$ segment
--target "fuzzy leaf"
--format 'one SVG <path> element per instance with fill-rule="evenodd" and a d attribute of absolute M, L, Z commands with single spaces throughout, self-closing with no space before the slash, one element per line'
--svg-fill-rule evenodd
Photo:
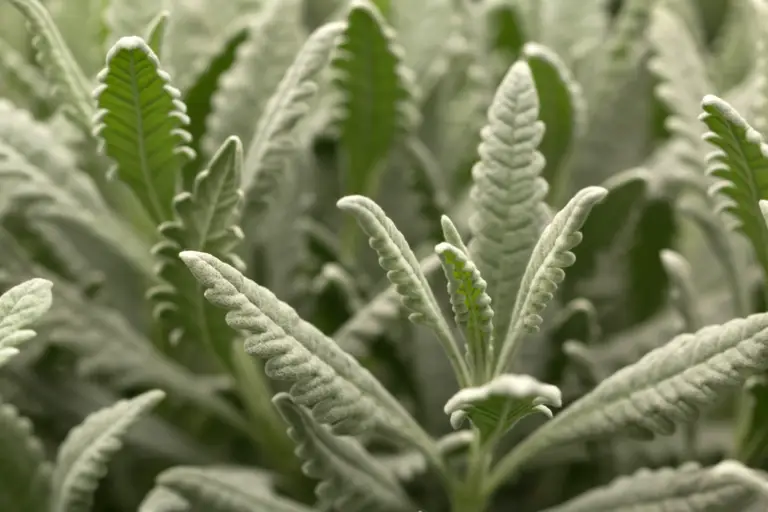
<path fill-rule="evenodd" d="M 163 238 L 152 250 L 160 262 L 157 273 L 166 283 L 149 291 L 149 295 L 156 303 L 155 316 L 161 320 L 173 344 L 195 339 L 219 358 L 219 363 L 228 364 L 230 348 L 229 343 L 234 333 L 227 327 L 221 311 L 204 301 L 197 282 L 190 274 L 177 255 L 183 250 L 195 250 L 210 253 L 240 269 L 244 268 L 244 264 L 234 251 L 243 239 L 243 234 L 238 224 L 243 195 L 240 189 L 242 161 L 242 145 L 236 137 L 230 137 L 218 150 L 205 169 L 198 174 L 192 191 L 179 194 L 174 200 L 175 220 L 161 224 L 158 230 Z"/>
<path fill-rule="evenodd" d="M 90 512 L 93 501 L 93 495 L 100 479 L 104 476 L 110 459 L 123 445 L 122 439 L 130 427 L 154 408 L 166 396 L 162 391 L 152 390 L 129 400 L 122 400 L 111 406 L 92 414 L 70 432 L 59 448 L 53 480 L 52 512 Z"/>
<path fill-rule="evenodd" d="M 528 461 L 543 449 L 582 439 L 609 435 L 625 431 L 644 438 L 673 433 L 678 423 L 689 423 L 697 418 L 702 408 L 712 405 L 718 396 L 743 384 L 749 376 L 768 369 L 768 314 L 756 314 L 743 319 L 734 319 L 724 324 L 705 327 L 695 333 L 679 335 L 668 343 L 650 352 L 637 362 L 620 370 L 600 383 L 594 390 L 577 401 L 514 448 L 499 464 L 494 481 L 497 483 L 519 469 L 519 465 Z"/>
<path fill-rule="evenodd" d="M 545 159 L 546 164 L 543 171 L 543 176 L 551 188 L 550 193 L 551 197 L 550 204 L 558 204 L 559 196 L 568 189 L 566 165 L 572 149 L 584 132 L 586 121 L 586 107 L 580 86 L 559 56 L 547 47 L 534 43 L 527 43 L 522 50 L 522 57 L 529 65 L 535 82 L 540 105 L 539 119 L 544 123 L 545 131 L 539 149 Z"/>
<path fill-rule="evenodd" d="M 502 339 L 506 333 L 517 293 L 528 261 L 538 238 L 539 230 L 539 212 L 543 199 L 547 192 L 547 185 L 540 175 L 545 161 L 537 148 L 544 134 L 544 124 L 538 120 L 539 104 L 535 85 L 529 65 L 522 60 L 512 66 L 499 87 L 488 113 L 488 123 L 482 131 L 483 140 L 478 149 L 480 160 L 472 169 L 473 183 L 470 194 L 475 208 L 470 220 L 470 227 L 474 237 L 469 245 L 470 255 L 488 284 L 488 293 L 492 298 L 496 315 L 495 330 L 498 339 Z"/>
<path fill-rule="evenodd" d="M 39 278 L 34 278 L 21 283 L 4 292 L 0 298 L 0 365 L 11 356 L 17 353 L 17 346 L 27 341 L 36 335 L 35 331 L 27 328 L 31 323 L 36 321 L 50 309 L 52 302 L 51 288 L 53 283 L 47 280 Z"/>
<path fill-rule="evenodd" d="M 322 26 L 312 33 L 304 44 L 274 93 L 269 99 L 259 120 L 256 132 L 246 152 L 246 159 L 244 164 L 243 187 L 245 191 L 249 218 L 261 217 L 273 200 L 280 185 L 284 166 L 294 157 L 295 147 L 296 127 L 309 111 L 309 101 L 316 95 L 318 87 L 316 81 L 318 74 L 325 68 L 336 40 L 345 28 L 345 23 L 333 22 Z"/>
<path fill-rule="evenodd" d="M 321 481 L 315 489 L 320 502 L 319 507 L 324 510 L 332 508 L 351 512 L 398 512 L 414 508 L 398 481 L 368 453 L 355 438 L 334 436 L 327 427 L 318 424 L 306 409 L 296 404 L 287 393 L 279 393 L 273 400 L 285 420 L 290 426 L 288 432 L 297 445 L 296 454 L 303 462 L 303 471 L 308 476 Z"/>
<path fill-rule="evenodd" d="M 643 469 L 631 475 L 619 477 L 608 485 L 591 490 L 561 505 L 549 508 L 544 512 L 662 512 L 672 510 L 683 512 L 715 512 L 723 510 L 751 510 L 750 506 L 768 505 L 768 486 L 757 473 L 738 462 L 726 460 L 713 467 L 701 467 L 695 463 L 689 463 L 677 468 L 664 468 L 656 470 Z"/>
<path fill-rule="evenodd" d="M 608 191 L 601 187 L 588 187 L 578 192 L 561 211 L 557 213 L 551 222 L 545 229 L 536 245 L 523 277 L 513 312 L 509 330 L 499 350 L 495 374 L 500 374 L 512 361 L 525 334 L 538 331 L 542 318 L 540 314 L 552 299 L 557 287 L 565 278 L 564 269 L 574 264 L 575 256 L 572 251 L 581 241 L 583 236 L 581 230 L 593 207 L 606 197 Z"/>
<path fill-rule="evenodd" d="M 387 278 L 396 288 L 401 297 L 404 306 L 412 312 L 409 319 L 415 323 L 422 323 L 435 330 L 443 349 L 449 358 L 460 384 L 465 386 L 470 380 L 468 370 L 459 353 L 458 347 L 416 257 L 404 236 L 376 203 L 367 197 L 355 195 L 342 198 L 336 203 L 339 208 L 354 215 L 363 230 L 369 236 L 369 244 L 378 253 L 380 266 L 387 271 Z"/>
<path fill-rule="evenodd" d="M 456 323 L 462 330 L 467 346 L 467 362 L 473 373 L 473 383 L 478 384 L 486 382 L 492 369 L 494 349 L 492 339 L 494 313 L 490 298 L 486 292 L 486 283 L 474 264 L 462 250 L 446 242 L 437 245 L 435 250 L 440 258 L 448 284 L 448 291 Z"/>
<path fill-rule="evenodd" d="M 768 230 L 758 204 L 761 199 L 768 199 L 768 148 L 761 135 L 754 129 L 726 102 L 712 95 L 707 95 L 702 102 L 703 113 L 700 118 L 710 130 L 703 138 L 718 149 L 708 155 L 708 173 L 719 179 L 719 183 L 713 186 L 711 193 L 717 195 L 721 203 L 720 210 L 729 214 L 735 219 L 735 228 L 747 236 L 753 246 L 762 268 L 768 270 Z"/>
<path fill-rule="evenodd" d="M 417 114 L 413 108 L 412 78 L 404 68 L 401 58 L 402 51 L 396 44 L 393 32 L 375 6 L 366 0 L 356 0 L 348 13 L 347 25 L 331 64 L 336 74 L 335 81 L 340 97 L 339 109 L 341 117 L 339 124 L 342 158 L 344 194 L 371 194 L 377 184 L 378 171 L 398 137 L 412 129 Z"/>
<path fill-rule="evenodd" d="M 202 146 L 209 155 L 230 136 L 235 134 L 248 148 L 258 124 L 253 121 L 265 114 L 265 107 L 299 52 L 306 35 L 301 24 L 302 0 L 285 0 L 281 1 L 269 1 L 249 25 L 247 38 L 238 48 L 232 66 L 220 77 L 218 87 L 211 98 L 212 110 L 206 121 L 207 129 Z"/>
<path fill-rule="evenodd" d="M 456 393 L 445 405 L 444 412 L 451 416 L 451 422 L 454 428 L 458 428 L 465 417 L 469 417 L 473 425 L 478 428 L 484 438 L 498 438 L 509 430 L 519 420 L 528 415 L 539 412 L 551 418 L 552 413 L 548 406 L 561 407 L 562 403 L 561 392 L 556 386 L 541 383 L 532 377 L 525 375 L 503 374 L 480 386 L 465 388 Z"/>
<path fill-rule="evenodd" d="M 95 134 L 101 137 L 103 150 L 114 162 L 116 175 L 130 187 L 151 218 L 158 224 L 173 218 L 172 201 L 177 192 L 177 184 L 182 166 L 195 155 L 187 145 L 192 138 L 184 128 L 189 122 L 184 103 L 179 99 L 181 93 L 170 84 L 170 76 L 161 70 L 158 58 L 142 38 L 135 36 L 121 38 L 106 55 L 107 67 L 98 74 L 100 84 L 94 92 L 100 110 L 95 118 Z"/>
<path fill-rule="evenodd" d="M 38 0 L 10 0 L 11 4 L 23 14 L 34 32 L 33 43 L 38 61 L 49 75 L 60 101 L 68 108 L 72 109 L 74 119 L 80 128 L 88 130 L 96 109 L 91 96 L 92 84 L 78 65 L 71 52 L 44 5 Z"/>
<path fill-rule="evenodd" d="M 253 470 L 234 467 L 196 467 L 178 466 L 165 471 L 158 476 L 155 491 L 163 490 L 167 493 L 173 493 L 175 498 L 168 495 L 145 499 L 138 512 L 190 512 L 199 510 L 223 512 L 311 512 L 312 509 L 277 495 L 273 489 L 268 475 Z M 182 499 L 187 505 L 183 507 L 178 503 Z"/>
<path fill-rule="evenodd" d="M 18 409 L 9 404 L 0 403 L 0 451 L 3 455 L 0 459 L 0 470 L 4 476 L 0 484 L 0 509 L 12 511 L 44 511 L 49 510 L 51 490 L 51 478 L 52 466 L 46 459 L 44 448 L 40 440 L 35 437 L 31 421 L 19 415 Z"/>
<path fill-rule="evenodd" d="M 265 372 L 270 378 L 292 382 L 291 394 L 298 403 L 311 409 L 318 423 L 330 425 L 337 434 L 356 434 L 372 428 L 399 438 L 404 438 L 424 447 L 424 434 L 412 418 L 372 375 L 311 324 L 302 320 L 292 308 L 278 299 L 270 291 L 247 279 L 234 268 L 205 253 L 186 251 L 179 255 L 205 289 L 205 297 L 213 304 L 228 310 L 226 319 L 231 328 L 249 333 L 246 343 L 246 352 L 266 360 Z"/>

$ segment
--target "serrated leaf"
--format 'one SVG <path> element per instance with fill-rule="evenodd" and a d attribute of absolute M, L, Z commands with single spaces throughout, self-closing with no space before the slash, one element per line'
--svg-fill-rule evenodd
<path fill-rule="evenodd" d="M 494 359 L 493 330 L 493 319 L 494 313 L 490 298 L 486 292 L 486 283 L 475 265 L 462 250 L 444 241 L 436 246 L 435 251 L 439 257 L 448 283 L 448 292 L 456 323 L 461 329 L 465 338 L 467 349 L 467 363 L 472 371 L 472 382 L 476 385 L 486 383 L 490 375 Z"/>
<path fill-rule="evenodd" d="M 246 152 L 243 175 L 243 188 L 246 195 L 248 219 L 260 219 L 271 204 L 281 184 L 281 174 L 286 163 L 294 157 L 295 149 L 296 126 L 306 115 L 309 109 L 308 102 L 316 95 L 318 87 L 316 81 L 318 74 L 325 68 L 337 38 L 344 30 L 346 24 L 333 22 L 322 26 L 310 35 L 268 102 L 259 120 L 256 132 Z"/>
<path fill-rule="evenodd" d="M 340 118 L 338 122 L 343 173 L 341 177 L 344 194 L 372 194 L 377 184 L 380 166 L 399 137 L 413 129 L 416 112 L 413 108 L 413 85 L 401 59 L 401 50 L 395 41 L 394 33 L 376 7 L 366 0 L 356 0 L 347 15 L 347 24 L 331 64 L 335 73 L 334 82 L 340 97 L 338 106 Z"/>
<path fill-rule="evenodd" d="M 586 127 L 586 106 L 581 89 L 571 72 L 558 55 L 545 46 L 534 43 L 527 43 L 522 49 L 522 57 L 528 63 L 535 83 L 540 104 L 539 119 L 544 123 L 545 131 L 539 149 L 546 162 L 542 174 L 550 187 L 550 204 L 558 205 L 563 200 L 562 193 L 568 190 L 567 162 L 573 147 L 577 144 Z"/>
<path fill-rule="evenodd" d="M 0 403 L 0 451 L 3 455 L 0 459 L 0 469 L 4 476 L 0 484 L 0 506 L 4 510 L 46 511 L 50 505 L 52 466 L 46 458 L 44 449 L 39 439 L 34 435 L 31 421 L 19 415 L 18 411 L 13 405 Z"/>
<path fill-rule="evenodd" d="M 572 251 L 581 241 L 583 237 L 581 230 L 594 206 L 604 200 L 609 191 L 601 187 L 588 187 L 578 192 L 560 212 L 558 212 L 544 231 L 536 244 L 522 279 L 509 329 L 499 349 L 496 364 L 495 375 L 499 374 L 510 365 L 525 335 L 538 331 L 542 318 L 540 314 L 552 299 L 557 287 L 565 278 L 565 269 L 573 264 L 576 258 Z"/>
<path fill-rule="evenodd" d="M 376 203 L 367 197 L 356 195 L 342 198 L 336 203 L 339 208 L 354 215 L 363 230 L 369 236 L 369 245 L 378 253 L 380 266 L 387 271 L 387 279 L 396 287 L 404 306 L 412 312 L 409 319 L 415 323 L 421 323 L 433 329 L 450 361 L 459 383 L 463 386 L 470 382 L 469 372 L 459 352 L 457 344 L 445 319 L 415 255 L 404 236 Z"/>
<path fill-rule="evenodd" d="M 408 441 L 420 447 L 428 446 L 425 435 L 396 399 L 391 396 L 372 375 L 311 324 L 301 319 L 292 308 L 278 299 L 271 292 L 246 278 L 234 268 L 205 253 L 186 251 L 179 255 L 205 289 L 205 297 L 212 303 L 228 310 L 227 323 L 233 328 L 250 334 L 246 340 L 246 352 L 266 360 L 265 371 L 270 378 L 292 382 L 291 394 L 298 403 L 312 409 L 314 418 L 322 424 L 330 425 L 336 434 L 356 434 L 371 429 Z"/>
<path fill-rule="evenodd" d="M 68 108 L 74 110 L 73 115 L 78 127 L 86 131 L 90 129 L 92 119 L 96 109 L 91 96 L 92 84 L 78 65 L 46 8 L 39 0 L 10 0 L 11 4 L 23 14 L 34 32 L 33 44 L 35 48 L 37 57 L 43 68 L 50 76 L 60 101 Z"/>
<path fill-rule="evenodd" d="M 247 38 L 237 49 L 234 61 L 227 71 L 221 75 L 217 89 L 211 99 L 212 110 L 206 121 L 207 128 L 203 144 L 204 150 L 210 154 L 229 136 L 236 135 L 248 148 L 257 128 L 256 120 L 265 113 L 265 107 L 297 55 L 306 37 L 301 22 L 302 0 L 268 1 L 249 24 Z"/>
<path fill-rule="evenodd" d="M 708 173 L 720 180 L 709 192 L 720 199 L 720 211 L 730 214 L 735 221 L 734 227 L 749 239 L 764 271 L 768 272 L 768 230 L 758 204 L 761 199 L 768 199 L 768 147 L 759 133 L 747 123 L 742 116 L 723 100 L 715 96 L 707 95 L 702 102 L 703 113 L 700 118 L 710 130 L 703 138 L 717 149 L 708 155 Z"/>
<path fill-rule="evenodd" d="M 122 439 L 128 429 L 142 417 L 148 414 L 166 395 L 161 390 L 149 391 L 130 400 L 122 400 L 107 408 L 90 415 L 84 422 L 72 430 L 60 446 L 52 479 L 53 487 L 52 512 L 89 512 L 93 502 L 93 494 L 100 480 L 106 472 L 106 467 L 111 458 L 122 446 Z"/>
<path fill-rule="evenodd" d="M 173 493 L 176 497 L 166 496 L 147 498 L 142 504 L 138 512 L 189 512 L 193 510 L 215 510 L 219 512 L 311 512 L 310 508 L 277 495 L 273 489 L 268 475 L 254 470 L 235 467 L 200 467 L 178 466 L 165 471 L 157 477 L 155 492 Z M 189 505 L 182 509 L 179 504 L 179 498 Z"/>
<path fill-rule="evenodd" d="M 695 333 L 679 335 L 668 343 L 650 352 L 637 362 L 620 370 L 604 380 L 591 392 L 575 402 L 517 446 L 500 461 L 493 482 L 498 483 L 519 469 L 526 462 L 546 448 L 582 439 L 614 434 L 624 430 L 644 438 L 674 433 L 678 423 L 689 423 L 696 419 L 703 408 L 712 405 L 718 396 L 743 384 L 749 376 L 768 369 L 768 314 L 763 313 L 732 320 L 724 324 L 704 327 Z"/>
<path fill-rule="evenodd" d="M 757 473 L 738 462 L 726 460 L 713 467 L 702 467 L 695 463 L 689 463 L 677 468 L 664 468 L 656 470 L 643 469 L 631 475 L 619 477 L 608 485 L 591 490 L 561 505 L 546 509 L 546 512 L 659 512 L 670 510 L 682 512 L 715 512 L 727 509 L 751 511 L 751 506 L 764 507 L 768 504 L 768 491 L 766 484 Z"/>
<path fill-rule="evenodd" d="M 459 428 L 465 417 L 469 418 L 474 426 L 480 430 L 481 435 L 485 440 L 498 439 L 510 429 L 520 419 L 536 412 L 540 412 L 551 418 L 552 413 L 548 406 L 562 407 L 561 391 L 555 386 L 541 383 L 532 377 L 525 375 L 503 374 L 480 386 L 464 388 L 458 392 L 445 404 L 444 413 L 451 416 L 451 423 L 454 428 Z"/>
<path fill-rule="evenodd" d="M 306 475 L 321 481 L 316 488 L 320 509 L 332 508 L 352 512 L 397 512 L 414 508 L 398 481 L 366 451 L 355 438 L 334 436 L 327 427 L 317 424 L 310 412 L 295 403 L 287 393 L 279 393 L 273 400 L 284 419 L 290 426 L 288 432 L 297 445 L 296 454 L 304 463 L 302 468 Z"/>
<path fill-rule="evenodd" d="M 191 138 L 185 128 L 189 123 L 185 105 L 180 99 L 181 93 L 171 85 L 169 75 L 161 69 L 159 59 L 142 38 L 136 36 L 122 37 L 107 53 L 106 68 L 99 73 L 98 80 L 100 84 L 93 93 L 97 100 L 99 111 L 94 120 L 94 134 L 102 138 L 102 149 L 114 162 L 116 175 L 129 186 L 148 214 L 158 224 L 173 218 L 172 201 L 177 192 L 179 177 L 183 165 L 195 155 L 187 145 Z"/>
<path fill-rule="evenodd" d="M 508 327 L 515 300 L 528 261 L 539 234 L 539 212 L 548 187 L 540 175 L 545 162 L 538 148 L 544 134 L 544 124 L 538 120 L 539 104 L 535 84 L 527 62 L 518 61 L 510 69 L 498 89 L 488 113 L 488 123 L 482 131 L 483 140 L 478 149 L 480 160 L 472 169 L 473 184 L 471 190 L 474 211 L 470 219 L 470 227 L 474 237 L 469 245 L 471 255 L 488 285 L 488 293 L 492 298 L 496 315 L 495 329 L 496 339 L 503 339 Z"/>
<path fill-rule="evenodd" d="M 50 309 L 52 302 L 52 295 L 51 290 L 53 283 L 45 279 L 33 278 L 17 285 L 4 292 L 0 298 L 0 354 L 4 354 L 7 361 L 7 354 L 12 354 L 17 346 L 27 341 L 36 335 L 35 331 L 28 328 L 30 324 L 36 321 Z"/>
<path fill-rule="evenodd" d="M 198 174 L 192 191 L 180 193 L 173 201 L 175 216 L 174 220 L 161 224 L 157 230 L 163 238 L 152 250 L 159 262 L 157 274 L 166 283 L 150 290 L 148 295 L 156 304 L 155 312 L 172 344 L 190 342 L 200 344 L 217 357 L 219 363 L 228 366 L 230 358 L 230 341 L 234 334 L 226 325 L 222 311 L 209 305 L 203 298 L 196 280 L 191 276 L 178 255 L 182 250 L 194 250 L 208 252 L 242 270 L 245 265 L 235 253 L 244 236 L 238 225 L 243 196 L 240 188 L 243 155 L 241 142 L 235 137 L 231 137 L 224 142 L 203 171 Z"/>

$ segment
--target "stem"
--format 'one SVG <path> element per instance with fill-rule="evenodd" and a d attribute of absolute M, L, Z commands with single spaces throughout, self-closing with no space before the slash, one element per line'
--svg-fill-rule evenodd
<path fill-rule="evenodd" d="M 489 468 L 491 459 L 487 444 L 482 443 L 480 433 L 476 432 L 471 444 L 466 479 L 459 482 L 454 481 L 451 496 L 451 512 L 484 512 L 488 507 L 490 493 L 486 492 L 484 484 Z"/>

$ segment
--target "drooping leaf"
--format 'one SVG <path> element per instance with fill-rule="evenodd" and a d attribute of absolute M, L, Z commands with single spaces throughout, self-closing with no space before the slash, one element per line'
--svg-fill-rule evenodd
<path fill-rule="evenodd" d="M 473 181 L 471 196 L 475 208 L 470 220 L 470 227 L 474 237 L 469 245 L 471 255 L 488 285 L 488 293 L 493 301 L 496 316 L 495 333 L 500 340 L 506 334 L 515 299 L 528 261 L 539 234 L 539 214 L 543 199 L 547 192 L 547 185 L 540 175 L 545 161 L 537 148 L 544 134 L 544 125 L 539 119 L 539 104 L 535 84 L 529 65 L 523 61 L 517 61 L 510 69 L 498 89 L 488 115 L 488 123 L 482 132 L 483 140 L 478 149 L 480 160 L 472 170 Z"/>
<path fill-rule="evenodd" d="M 572 249 L 580 243 L 583 237 L 581 230 L 594 206 L 606 198 L 608 191 L 601 187 L 588 187 L 578 192 L 561 211 L 557 213 L 551 222 L 545 229 L 535 246 L 523 276 L 508 331 L 499 348 L 495 371 L 497 376 L 510 364 L 524 337 L 528 333 L 538 331 L 542 318 L 540 314 L 552 299 L 557 287 L 565 278 L 565 268 L 573 265 L 575 258 Z"/>
<path fill-rule="evenodd" d="M 189 122 L 184 103 L 180 99 L 181 93 L 171 85 L 169 75 L 161 69 L 158 58 L 144 40 L 137 36 L 122 37 L 107 54 L 106 68 L 99 73 L 98 80 L 100 84 L 94 92 L 100 111 L 94 120 L 96 127 L 94 133 L 102 139 L 104 152 L 114 161 L 116 175 L 129 186 L 153 221 L 158 224 L 173 219 L 172 202 L 177 192 L 182 166 L 195 155 L 187 146 L 191 138 L 185 127 Z"/>
<path fill-rule="evenodd" d="M 70 432 L 59 448 L 53 476 L 52 512 L 89 512 L 93 503 L 93 495 L 99 481 L 106 472 L 106 467 L 113 455 L 121 448 L 126 431 L 143 416 L 148 414 L 166 395 L 161 390 L 149 391 L 130 400 L 121 400 L 112 406 L 92 414 Z"/>
<path fill-rule="evenodd" d="M 316 489 L 321 509 L 332 508 L 353 512 L 396 512 L 414 508 L 398 481 L 368 453 L 355 438 L 334 436 L 327 427 L 317 423 L 310 412 L 301 406 L 297 405 L 287 393 L 279 393 L 273 400 L 285 420 L 290 426 L 288 432 L 297 445 L 296 454 L 303 462 L 303 471 L 309 476 L 320 481 Z"/>
<path fill-rule="evenodd" d="M 34 278 L 21 283 L 4 292 L 0 298 L 0 365 L 10 357 L 17 353 L 17 347 L 36 335 L 35 331 L 28 328 L 30 324 L 36 321 L 51 308 L 52 300 L 51 288 L 53 283 L 47 280 L 39 278 Z"/>

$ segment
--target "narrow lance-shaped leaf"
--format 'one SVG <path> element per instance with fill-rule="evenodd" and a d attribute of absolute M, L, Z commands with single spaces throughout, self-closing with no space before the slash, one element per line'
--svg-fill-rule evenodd
<path fill-rule="evenodd" d="M 310 508 L 280 496 L 273 490 L 273 486 L 268 474 L 249 469 L 234 467 L 200 467 L 178 466 L 166 470 L 157 477 L 156 487 L 141 505 L 139 512 L 187 512 L 191 510 L 199 510 L 223 512 L 313 512 Z"/>
<path fill-rule="evenodd" d="M 494 487 L 514 473 L 524 464 L 543 450 L 553 446 L 592 437 L 605 436 L 624 431 L 643 437 L 672 434 L 677 424 L 690 422 L 696 419 L 702 409 L 713 404 L 718 396 L 743 384 L 749 376 L 768 369 L 768 314 L 764 313 L 730 321 L 724 324 L 705 327 L 694 333 L 680 335 L 661 347 L 650 352 L 637 362 L 618 371 L 600 383 L 594 390 L 577 401 L 518 445 L 499 462 L 490 485 Z"/>
<path fill-rule="evenodd" d="M 306 36 L 302 23 L 302 8 L 305 4 L 300 0 L 285 0 L 276 2 L 267 2 L 261 11 L 255 16 L 249 26 L 246 40 L 238 47 L 234 61 L 227 71 L 221 75 L 216 91 L 211 98 L 211 112 L 206 121 L 207 128 L 203 143 L 204 150 L 210 154 L 229 136 L 236 135 L 248 148 L 258 126 L 255 121 L 265 114 L 265 107 L 299 52 Z"/>
<path fill-rule="evenodd" d="M 144 40 L 136 36 L 122 37 L 107 54 L 107 66 L 97 76 L 100 84 L 94 92 L 100 110 L 94 120 L 95 134 L 101 137 L 103 150 L 114 162 L 116 175 L 129 186 L 152 220 L 158 224 L 173 218 L 172 201 L 177 192 L 177 183 L 182 166 L 195 155 L 187 145 L 190 141 L 190 134 L 184 129 L 189 122 L 184 103 L 180 99 L 181 93 L 170 84 L 170 76 L 160 69 L 160 61 Z"/>
<path fill-rule="evenodd" d="M 540 314 L 552 299 L 557 287 L 565 278 L 565 269 L 575 263 L 575 256 L 572 251 L 581 241 L 583 236 L 581 230 L 593 207 L 606 197 L 608 191 L 601 187 L 588 187 L 578 192 L 561 211 L 557 213 L 551 222 L 545 229 L 536 245 L 523 277 L 508 332 L 499 347 L 495 370 L 496 375 L 500 374 L 510 365 L 526 334 L 537 331 L 542 321 Z"/>
<path fill-rule="evenodd" d="M 112 457 L 122 446 L 122 439 L 130 427 L 147 414 L 164 398 L 165 394 L 158 390 L 152 390 L 129 400 L 122 400 L 89 416 L 82 424 L 74 428 L 60 446 L 53 476 L 53 487 L 52 512 L 88 512 L 92 508 L 94 494 L 99 480 L 105 475 L 107 465 Z"/>
<path fill-rule="evenodd" d="M 263 215 L 280 185 L 283 168 L 293 157 L 295 149 L 296 127 L 309 111 L 309 101 L 316 95 L 318 88 L 316 81 L 318 75 L 326 66 L 336 40 L 345 28 L 345 23 L 333 22 L 322 26 L 312 33 L 304 44 L 273 95 L 269 99 L 259 120 L 255 134 L 246 152 L 243 177 L 243 187 L 245 191 L 249 217 Z"/>
<path fill-rule="evenodd" d="M 472 169 L 473 183 L 470 194 L 475 209 L 470 219 L 470 227 L 474 237 L 469 245 L 470 255 L 488 284 L 488 292 L 492 299 L 496 313 L 495 332 L 498 339 L 502 339 L 507 330 L 515 299 L 528 261 L 539 234 L 539 212 L 543 199 L 547 192 L 547 185 L 540 175 L 545 162 L 537 148 L 544 134 L 544 124 L 538 120 L 539 105 L 535 84 L 528 64 L 519 60 L 510 69 L 498 89 L 488 115 L 488 123 L 482 131 L 483 140 L 479 147 L 480 160 Z"/>
<path fill-rule="evenodd" d="M 18 411 L 13 405 L 0 403 L 0 451 L 3 455 L 0 459 L 0 469 L 4 476 L 0 484 L 0 509 L 5 510 L 47 511 L 50 505 L 52 465 L 46 459 L 44 448 L 38 438 L 34 435 L 31 422 L 26 418 L 20 416 Z"/>
<path fill-rule="evenodd" d="M 745 119 L 722 99 L 707 94 L 702 103 L 703 113 L 699 118 L 706 124 L 710 131 L 704 135 L 705 140 L 717 148 L 708 157 L 708 172 L 720 180 L 711 190 L 721 201 L 720 210 L 734 217 L 736 229 L 748 237 L 753 247 L 764 272 L 768 272 L 768 230 L 758 204 L 761 199 L 768 199 L 768 147 L 759 133 L 747 123 Z"/>
<path fill-rule="evenodd" d="M 223 311 L 205 302 L 197 282 L 177 255 L 183 250 L 195 250 L 210 253 L 242 270 L 244 264 L 234 252 L 244 236 L 238 224 L 243 195 L 240 188 L 242 161 L 242 146 L 236 137 L 228 138 L 208 164 L 207 168 L 198 174 L 192 191 L 179 194 L 174 200 L 175 220 L 160 225 L 158 230 L 163 238 L 152 250 L 160 263 L 157 273 L 166 283 L 150 290 L 149 295 L 156 303 L 155 315 L 161 322 L 172 343 L 191 341 L 199 343 L 216 356 L 221 364 L 228 366 L 230 358 L 230 341 L 235 333 L 225 324 Z"/>
<path fill-rule="evenodd" d="M 19 352 L 17 346 L 34 337 L 36 333 L 27 327 L 50 309 L 52 303 L 51 282 L 40 278 L 34 278 L 17 285 L 6 291 L 0 297 L 0 366 L 8 359 Z"/>
<path fill-rule="evenodd" d="M 307 410 L 295 403 L 287 393 L 279 393 L 273 400 L 286 422 L 290 425 L 289 434 L 297 444 L 296 455 L 304 462 L 303 469 L 306 475 L 320 481 L 315 491 L 318 496 L 320 509 L 334 509 L 352 512 L 398 512 L 415 508 L 397 480 L 367 452 L 355 438 L 334 436 L 327 427 L 318 424 Z"/>
<path fill-rule="evenodd" d="M 36 50 L 37 57 L 43 67 L 50 76 L 61 102 L 68 108 L 72 109 L 74 119 L 80 128 L 86 130 L 90 129 L 92 119 L 96 109 L 91 96 L 92 84 L 78 65 L 75 59 L 44 5 L 38 0 L 9 0 L 25 17 L 34 31 L 33 44 Z"/>
<path fill-rule="evenodd" d="M 249 280 L 234 268 L 205 253 L 186 251 L 179 255 L 205 289 L 205 297 L 214 304 L 228 310 L 226 319 L 231 328 L 248 333 L 245 351 L 266 360 L 265 373 L 271 378 L 293 382 L 290 392 L 296 402 L 311 409 L 316 420 L 322 424 L 330 425 L 336 434 L 357 434 L 372 428 L 385 435 L 405 440 L 432 454 L 432 443 L 418 425 L 401 406 L 366 369 L 311 324 L 301 319 L 291 307 L 281 301 L 268 290 Z"/>
<path fill-rule="evenodd" d="M 170 12 L 166 10 L 162 11 L 150 21 L 145 31 L 145 40 L 152 51 L 160 58 L 162 55 L 162 49 L 168 21 L 170 16 Z"/>
<path fill-rule="evenodd" d="M 461 386 L 467 385 L 470 381 L 469 370 L 460 354 L 458 346 L 442 313 L 435 297 L 420 267 L 417 259 L 404 236 L 376 203 L 367 197 L 359 196 L 348 196 L 339 200 L 337 204 L 340 209 L 347 211 L 354 215 L 361 227 L 369 237 L 369 245 L 378 253 L 380 266 L 387 271 L 387 278 L 396 288 L 402 299 L 404 306 L 413 313 L 408 318 L 415 323 L 423 323 L 434 330 L 451 364 Z"/>
<path fill-rule="evenodd" d="M 677 468 L 664 468 L 656 470 L 643 469 L 631 475 L 619 477 L 609 484 L 589 491 L 563 504 L 549 508 L 544 512 L 615 512 L 629 510 L 636 512 L 660 512 L 673 509 L 688 512 L 713 512 L 717 510 L 753 510 L 749 507 L 768 504 L 768 487 L 758 473 L 736 461 L 726 460 L 712 467 L 702 467 L 695 463 L 689 463 Z"/>
<path fill-rule="evenodd" d="M 437 245 L 435 250 L 440 258 L 448 284 L 448 291 L 456 323 L 462 330 L 467 346 L 467 362 L 472 372 L 472 381 L 476 386 L 486 382 L 492 370 L 494 345 L 492 338 L 494 313 L 490 298 L 486 292 L 486 283 L 469 257 L 458 248 L 446 242 Z"/>
<path fill-rule="evenodd" d="M 377 183 L 379 172 L 398 136 L 412 129 L 417 114 L 413 106 L 412 78 L 404 67 L 401 57 L 402 50 L 396 44 L 393 32 L 375 6 L 366 0 L 355 0 L 348 14 L 347 25 L 330 66 L 336 73 L 335 82 L 340 98 L 339 108 L 341 117 L 339 123 L 343 173 L 341 178 L 344 194 L 357 194 L 372 195 Z"/>

